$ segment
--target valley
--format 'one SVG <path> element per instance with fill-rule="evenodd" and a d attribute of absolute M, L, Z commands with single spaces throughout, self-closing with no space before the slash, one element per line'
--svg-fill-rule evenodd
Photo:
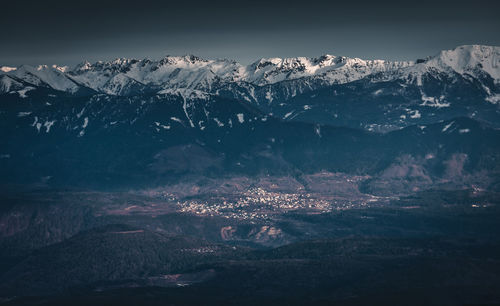
<path fill-rule="evenodd" d="M 218 192 L 212 183 L 203 186 L 215 191 L 212 195 L 200 191 L 203 187 L 188 191 L 182 188 L 173 188 L 119 192 L 59 191 L 45 189 L 3 192 L 2 203 L 11 204 L 3 207 L 0 224 L 2 247 L 2 293 L 6 298 L 6 305 L 30 304 L 30 298 L 12 299 L 14 295 L 43 295 L 35 303 L 64 304 L 66 295 L 84 295 L 82 303 L 114 303 L 131 304 L 153 292 L 158 299 L 147 302 L 154 305 L 163 299 L 180 299 L 195 304 L 194 292 L 202 292 L 206 303 L 237 303 L 252 304 L 259 300 L 286 295 L 303 303 L 313 291 L 316 298 L 348 304 L 372 297 L 377 290 L 390 290 L 392 296 L 378 299 L 396 301 L 400 294 L 417 297 L 423 289 L 427 293 L 415 300 L 416 305 L 430 294 L 450 301 L 446 291 L 432 294 L 431 285 L 420 283 L 429 276 L 424 269 L 440 270 L 441 284 L 468 289 L 463 295 L 466 299 L 489 301 L 488 296 L 494 297 L 490 280 L 497 278 L 499 244 L 496 223 L 500 213 L 497 193 L 474 190 L 437 190 L 378 200 L 363 204 L 368 195 L 348 198 L 351 204 L 340 209 L 320 210 L 287 204 L 290 179 L 266 177 L 252 183 L 261 187 L 240 192 L 226 186 L 245 180 L 239 177 L 217 182 L 226 189 Z M 248 203 L 240 208 L 227 206 L 222 210 L 186 211 L 182 203 L 211 199 L 216 207 L 223 199 L 230 200 L 229 194 Z M 340 180 L 339 176 L 321 173 L 309 181 L 308 189 L 324 187 L 325 176 Z M 314 201 L 323 194 L 322 200 L 335 207 L 335 191 L 314 193 Z M 273 201 L 282 204 L 271 209 L 261 201 L 272 195 Z M 261 205 L 266 207 L 266 218 L 251 217 Z M 474 273 L 475 277 L 453 278 L 458 266 L 463 273 Z M 229 288 L 235 292 L 221 295 L 220 291 Z M 127 301 L 120 298 L 126 289 Z M 407 273 L 403 284 L 400 273 Z M 484 281 L 485 288 L 474 287 Z M 359 297 L 349 296 L 353 289 Z M 385 281 L 375 281 L 375 274 Z"/>

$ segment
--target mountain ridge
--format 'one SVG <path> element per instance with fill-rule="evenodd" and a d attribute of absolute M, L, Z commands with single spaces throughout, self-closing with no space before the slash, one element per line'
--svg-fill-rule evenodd
<path fill-rule="evenodd" d="M 37 86 L 42 82 L 55 89 L 72 93 L 76 90 L 75 85 L 87 87 L 101 93 L 120 95 L 120 91 L 106 90 L 106 83 L 118 75 L 125 76 L 136 82 L 152 86 L 159 86 L 163 89 L 172 88 L 188 88 L 211 92 L 217 83 L 249 83 L 256 86 L 262 86 L 274 84 L 284 81 L 313 77 L 319 77 L 328 84 L 339 84 L 348 83 L 377 73 L 398 75 L 398 71 L 412 75 L 433 68 L 451 68 L 458 73 L 472 72 L 472 63 L 481 64 L 481 69 L 498 83 L 500 79 L 500 70 L 495 67 L 496 54 L 500 52 L 500 47 L 473 45 L 464 45 L 451 50 L 443 51 L 422 62 L 408 61 L 366 60 L 326 54 L 315 58 L 300 57 L 290 58 L 263 58 L 246 66 L 234 61 L 225 59 L 207 60 L 193 55 L 177 56 L 168 56 L 156 61 L 145 59 L 141 60 L 120 58 L 107 62 L 99 61 L 92 64 L 86 61 L 73 67 L 40 65 L 36 67 L 24 65 L 17 67 L 0 67 L 1 74 L 18 78 Z"/>

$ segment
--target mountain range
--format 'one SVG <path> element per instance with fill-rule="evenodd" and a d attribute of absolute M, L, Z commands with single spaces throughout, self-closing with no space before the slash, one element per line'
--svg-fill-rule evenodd
<path fill-rule="evenodd" d="M 93 182 L 97 185 L 127 181 L 157 182 L 180 175 L 241 173 L 246 174 L 289 174 L 324 170 L 379 175 L 391 167 L 398 167 L 403 176 L 414 175 L 428 183 L 442 178 L 450 162 L 460 171 L 468 166 L 474 182 L 480 170 L 498 171 L 489 164 L 498 156 L 498 130 L 500 126 L 500 70 L 498 63 L 499 47 L 469 45 L 442 52 L 435 56 L 413 62 L 395 62 L 326 55 L 316 58 L 261 59 L 247 66 L 228 60 L 207 60 L 192 56 L 175 57 L 169 56 L 157 61 L 148 60 L 120 59 L 111 62 L 83 63 L 75 67 L 39 66 L 2 67 L 0 77 L 0 163 L 3 182 Z M 491 176 L 483 175 L 479 180 L 491 182 Z M 489 142 L 477 142 L 480 137 Z M 437 162 L 428 156 L 438 156 Z"/>
<path fill-rule="evenodd" d="M 0 67 L 0 94 L 22 98 L 39 95 L 74 96 L 90 96 L 99 94 L 113 96 L 161 95 L 180 96 L 188 100 L 216 97 L 230 98 L 248 102 L 264 112 L 282 119 L 351 127 L 384 132 L 414 124 L 434 122 L 460 116 L 476 118 L 496 126 L 499 121 L 497 104 L 500 100 L 500 90 L 499 47 L 476 45 L 466 45 L 415 61 L 396 62 L 381 60 L 366 60 L 341 56 L 325 55 L 315 58 L 273 58 L 261 59 L 247 66 L 225 59 L 207 60 L 191 55 L 179 57 L 168 56 L 160 60 L 117 59 L 110 62 L 82 63 L 73 68 L 67 67 L 41 65 L 37 66 Z"/>

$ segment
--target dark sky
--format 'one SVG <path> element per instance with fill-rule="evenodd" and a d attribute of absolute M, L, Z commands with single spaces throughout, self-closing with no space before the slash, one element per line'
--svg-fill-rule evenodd
<path fill-rule="evenodd" d="M 174 2 L 141 0 L 137 1 L 70 1 L 66 0 L 26 1 L 17 1 L 0 2 L 0 23 L 2 31 L 0 43 L 0 65 L 41 64 L 75 64 L 84 60 L 107 60 L 119 57 L 158 58 L 168 54 L 173 55 L 193 54 L 208 58 L 230 58 L 246 63 L 262 57 L 318 56 L 325 53 L 366 58 L 399 59 L 415 59 L 463 44 L 477 44 L 500 45 L 500 1 L 469 1 L 466 5 L 456 1 L 412 1 L 408 3 L 401 2 L 359 1 L 353 0 L 345 2 L 305 0 L 300 3 L 288 1 L 196 1 L 178 0 Z"/>

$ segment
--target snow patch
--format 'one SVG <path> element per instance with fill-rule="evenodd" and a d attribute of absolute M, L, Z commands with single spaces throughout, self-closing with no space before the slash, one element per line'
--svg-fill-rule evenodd
<path fill-rule="evenodd" d="M 80 118 L 83 114 L 85 110 L 85 107 L 83 108 L 82 109 L 77 115 L 77 118 Z"/>
<path fill-rule="evenodd" d="M 176 117 L 171 117 L 170 119 L 173 121 L 175 121 L 184 125 L 184 122 L 180 119 Z"/>
<path fill-rule="evenodd" d="M 17 116 L 20 117 L 24 117 L 29 115 L 33 112 L 19 112 Z"/>
<path fill-rule="evenodd" d="M 191 127 L 194 128 L 195 126 L 190 117 L 187 110 L 187 100 L 184 95 L 181 95 L 183 99 L 183 109 L 186 116 L 189 122 Z"/>
<path fill-rule="evenodd" d="M 237 116 L 238 120 L 240 123 L 244 123 L 244 114 L 242 113 L 238 113 Z"/>
<path fill-rule="evenodd" d="M 213 118 L 213 119 L 217 124 L 219 127 L 223 127 L 224 125 L 223 121 L 222 123 L 218 118 Z"/>
<path fill-rule="evenodd" d="M 452 122 L 446 125 L 442 130 L 442 132 L 446 132 L 454 123 L 454 121 L 452 121 Z"/>
<path fill-rule="evenodd" d="M 42 126 L 42 125 L 39 121 L 38 123 L 38 118 L 36 115 L 34 121 L 31 126 L 36 128 L 38 133 L 39 133 Z"/>
<path fill-rule="evenodd" d="M 500 101 L 500 94 L 494 94 L 496 95 L 492 95 L 485 98 L 486 101 L 491 103 L 494 104 L 498 104 Z"/>
<path fill-rule="evenodd" d="M 421 114 L 420 114 L 419 110 L 414 110 L 410 111 L 410 118 L 415 119 L 421 118 Z"/>
<path fill-rule="evenodd" d="M 88 125 L 88 121 L 89 123 L 88 117 L 85 117 L 84 120 L 84 124 L 83 122 L 82 128 L 85 129 Z"/>
<path fill-rule="evenodd" d="M 21 98 L 27 98 L 26 92 L 27 94 L 27 92 L 35 89 L 36 88 L 28 86 L 23 89 L 18 91 L 17 92 Z"/>
<path fill-rule="evenodd" d="M 284 120 L 291 116 L 292 115 L 294 111 L 292 111 L 287 113 L 286 113 L 283 118 Z"/>
<path fill-rule="evenodd" d="M 315 128 L 315 132 L 321 139 L 321 127 L 318 125 L 316 125 Z"/>
<path fill-rule="evenodd" d="M 450 105 L 450 103 L 441 102 L 445 99 L 444 98 L 442 95 L 440 98 L 433 97 L 429 97 L 422 93 L 422 99 L 423 103 L 419 105 L 423 106 L 436 107 L 436 108 L 449 107 Z"/>
<path fill-rule="evenodd" d="M 51 128 L 54 124 L 57 121 L 55 120 L 51 121 L 46 121 L 43 126 L 46 128 L 46 133 L 49 133 Z"/>

